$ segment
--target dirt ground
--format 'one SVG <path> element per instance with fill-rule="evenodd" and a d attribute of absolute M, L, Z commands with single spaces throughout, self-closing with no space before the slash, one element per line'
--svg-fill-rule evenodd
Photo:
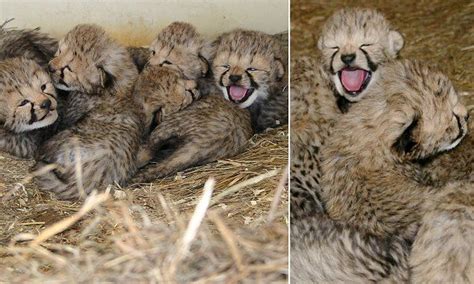
<path fill-rule="evenodd" d="M 400 54 L 403 58 L 422 60 L 438 66 L 443 72 L 447 74 L 463 97 L 464 102 L 472 108 L 474 104 L 474 55 L 474 2 L 467 0 L 454 0 L 449 1 L 437 0 L 430 1 L 426 0 L 413 1 L 409 0 L 393 1 L 380 1 L 374 0 L 362 1 L 320 0 L 316 1 L 292 0 L 291 5 L 291 57 L 296 57 L 300 55 L 310 55 L 315 52 L 317 41 L 321 26 L 325 19 L 337 10 L 346 7 L 358 7 L 375 8 L 382 12 L 392 24 L 394 28 L 401 32 L 405 40 L 405 44 Z"/>

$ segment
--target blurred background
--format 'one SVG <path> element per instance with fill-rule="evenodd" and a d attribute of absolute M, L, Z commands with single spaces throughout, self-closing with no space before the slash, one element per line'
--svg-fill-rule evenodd
<path fill-rule="evenodd" d="M 273 34 L 288 30 L 288 0 L 282 0 L 153 0 L 138 1 L 126 0 L 75 0 L 48 0 L 44 1 L 38 0 L 31 1 L 17 0 L 0 0 L 0 23 L 11 18 L 15 18 L 14 22 L 8 23 L 9 27 L 27 28 L 40 27 L 44 31 L 59 38 L 76 25 L 82 23 L 95 23 L 101 25 L 115 38 L 124 44 L 133 45 L 148 45 L 163 27 L 174 21 L 184 21 L 194 24 L 201 33 L 206 36 L 214 36 L 218 34 L 238 27 L 246 29 L 253 29 Z"/>

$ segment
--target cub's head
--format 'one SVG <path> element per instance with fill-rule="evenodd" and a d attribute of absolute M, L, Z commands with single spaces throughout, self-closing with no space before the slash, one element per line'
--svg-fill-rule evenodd
<path fill-rule="evenodd" d="M 152 130 L 167 116 L 178 111 L 188 105 L 194 100 L 200 97 L 200 95 L 196 81 L 183 79 L 181 75 L 178 71 L 169 68 L 158 66 L 147 66 L 140 75 L 136 81 L 134 87 L 134 92 L 133 97 L 143 108 L 145 115 L 147 129 Z"/>
<path fill-rule="evenodd" d="M 237 30 L 221 35 L 214 43 L 212 69 L 215 82 L 221 89 L 225 98 L 237 104 L 242 108 L 248 107 L 258 100 L 266 98 L 275 86 L 280 85 L 286 73 L 285 68 L 286 56 L 282 47 L 276 39 L 271 36 L 261 32 L 244 30 Z"/>
<path fill-rule="evenodd" d="M 365 148 L 371 148 L 370 143 L 382 143 L 385 149 L 401 160 L 422 160 L 440 152 L 449 150 L 457 146 L 467 132 L 467 124 L 468 116 L 466 108 L 462 105 L 456 92 L 449 79 L 444 75 L 433 68 L 419 63 L 419 62 L 404 61 L 389 63 L 381 69 L 381 78 L 368 93 L 366 99 L 356 104 L 346 116 L 344 122 L 348 124 L 346 131 L 359 134 L 352 143 L 358 143 L 357 141 L 367 141 Z"/>
<path fill-rule="evenodd" d="M 70 91 L 78 91 L 90 94 L 106 91 L 114 93 L 131 86 L 138 73 L 136 68 L 130 55 L 125 48 L 109 37 L 101 27 L 85 24 L 74 27 L 59 43 L 59 47 L 54 57 L 50 62 L 48 67 L 55 85 L 59 89 Z"/>
<path fill-rule="evenodd" d="M 56 92 L 49 75 L 38 64 L 31 60 L 24 58 L 11 58 L 0 62 L 0 124 L 4 127 L 15 132 L 24 132 L 45 127 L 54 123 L 58 117 L 57 108 Z"/>
<path fill-rule="evenodd" d="M 382 14 L 373 9 L 342 9 L 330 17 L 323 27 L 321 35 L 318 42 L 318 47 L 322 54 L 322 58 L 325 70 L 329 73 L 331 79 L 339 95 L 351 102 L 356 102 L 360 100 L 365 96 L 365 92 L 377 79 L 379 66 L 389 60 L 397 57 L 398 53 L 403 46 L 404 41 L 400 33 L 391 29 L 389 24 Z"/>
<path fill-rule="evenodd" d="M 205 45 L 205 41 L 191 24 L 180 22 L 174 22 L 163 29 L 152 43 L 150 47 L 151 54 L 148 63 L 150 65 L 157 65 L 170 68 L 180 72 L 186 79 L 194 80 L 206 76 L 209 70 L 208 62 L 201 53 Z"/>

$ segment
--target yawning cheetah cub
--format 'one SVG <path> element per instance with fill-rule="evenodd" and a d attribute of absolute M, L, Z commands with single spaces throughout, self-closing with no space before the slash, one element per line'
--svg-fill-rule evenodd
<path fill-rule="evenodd" d="M 294 217 L 312 212 L 325 212 L 320 199 L 320 151 L 330 133 L 331 126 L 344 113 L 348 111 L 352 102 L 359 101 L 376 81 L 379 75 L 379 67 L 395 57 L 403 45 L 403 39 L 397 31 L 392 30 L 382 14 L 374 10 L 353 8 L 340 10 L 328 19 L 324 26 L 318 42 L 318 46 L 321 52 L 319 57 L 304 57 L 292 59 L 291 90 L 291 151 L 292 155 L 291 170 L 291 212 Z"/>
<path fill-rule="evenodd" d="M 375 10 L 354 8 L 347 8 L 337 12 L 324 24 L 321 35 L 318 41 L 318 47 L 321 51 L 323 66 L 335 87 L 340 98 L 352 102 L 360 101 L 365 96 L 365 92 L 377 79 L 379 66 L 388 60 L 393 59 L 397 56 L 404 43 L 403 39 L 399 32 L 391 29 L 390 25 L 382 14 Z"/>
<path fill-rule="evenodd" d="M 461 103 L 451 83 L 444 75 L 433 69 L 415 62 L 403 61 L 391 64 L 381 70 L 381 80 L 375 84 L 370 96 L 357 104 L 335 124 L 333 131 L 322 151 L 323 158 L 322 169 L 322 192 L 328 213 L 333 219 L 349 223 L 354 226 L 381 236 L 392 234 L 398 234 L 408 239 L 413 239 L 418 224 L 426 209 L 424 203 L 439 191 L 443 191 L 443 187 L 436 187 L 416 161 L 421 160 L 456 147 L 467 132 L 467 110 Z"/>
<path fill-rule="evenodd" d="M 52 131 L 47 127 L 54 123 L 58 117 L 57 108 L 56 93 L 50 77 L 38 64 L 31 60 L 24 58 L 13 58 L 0 61 L 0 150 L 5 151 L 16 156 L 31 158 L 42 141 L 48 137 Z"/>
<path fill-rule="evenodd" d="M 225 98 L 242 108 L 248 108 L 252 116 L 252 124 L 255 131 L 260 132 L 269 127 L 274 127 L 287 122 L 288 112 L 287 74 L 286 70 L 287 54 L 276 38 L 261 32 L 242 30 L 237 30 L 222 34 L 214 43 L 212 70 L 215 82 L 221 90 Z"/>
<path fill-rule="evenodd" d="M 78 115 L 79 119 L 70 127 L 60 132 L 44 143 L 39 150 L 35 167 L 37 169 L 47 164 L 57 164 L 57 169 L 37 177 L 37 182 L 42 190 L 54 192 L 60 199 L 71 199 L 81 197 L 95 189 L 104 190 L 108 184 L 124 184 L 136 170 L 136 157 L 143 132 L 143 119 L 140 106 L 136 104 L 131 95 L 131 87 L 137 75 L 137 71 L 127 50 L 108 36 L 102 28 L 94 25 L 79 25 L 72 29 L 60 42 L 57 56 L 49 63 L 56 87 L 72 91 L 68 100 L 75 100 L 76 96 L 82 100 L 76 101 L 82 108 Z M 77 109 L 71 108 L 66 112 L 77 112 Z"/>

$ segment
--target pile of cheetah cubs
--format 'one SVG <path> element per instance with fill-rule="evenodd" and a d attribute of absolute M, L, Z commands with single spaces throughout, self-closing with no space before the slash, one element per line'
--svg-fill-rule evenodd
<path fill-rule="evenodd" d="M 108 185 L 149 182 L 185 169 L 235 155 L 243 150 L 252 134 L 286 122 L 288 110 L 286 51 L 277 39 L 261 32 L 238 29 L 221 35 L 213 40 L 204 39 L 189 23 L 174 22 L 162 30 L 148 48 L 124 47 L 113 39 L 99 26 L 88 24 L 77 25 L 59 41 L 37 30 L 21 30 L 0 26 L 0 150 L 22 158 L 34 158 L 36 162 L 32 170 L 40 190 L 52 192 L 60 199 L 76 199 L 85 197 L 94 190 L 105 190 Z"/>
<path fill-rule="evenodd" d="M 474 140 L 468 130 L 474 128 L 468 122 L 468 114 L 451 82 L 445 75 L 425 63 L 397 58 L 404 44 L 402 35 L 393 29 L 381 13 L 368 9 L 344 9 L 337 12 L 326 21 L 319 38 L 317 57 L 291 58 L 291 277 L 294 283 L 387 283 L 474 283 L 474 174 L 472 170 L 474 158 Z"/>

